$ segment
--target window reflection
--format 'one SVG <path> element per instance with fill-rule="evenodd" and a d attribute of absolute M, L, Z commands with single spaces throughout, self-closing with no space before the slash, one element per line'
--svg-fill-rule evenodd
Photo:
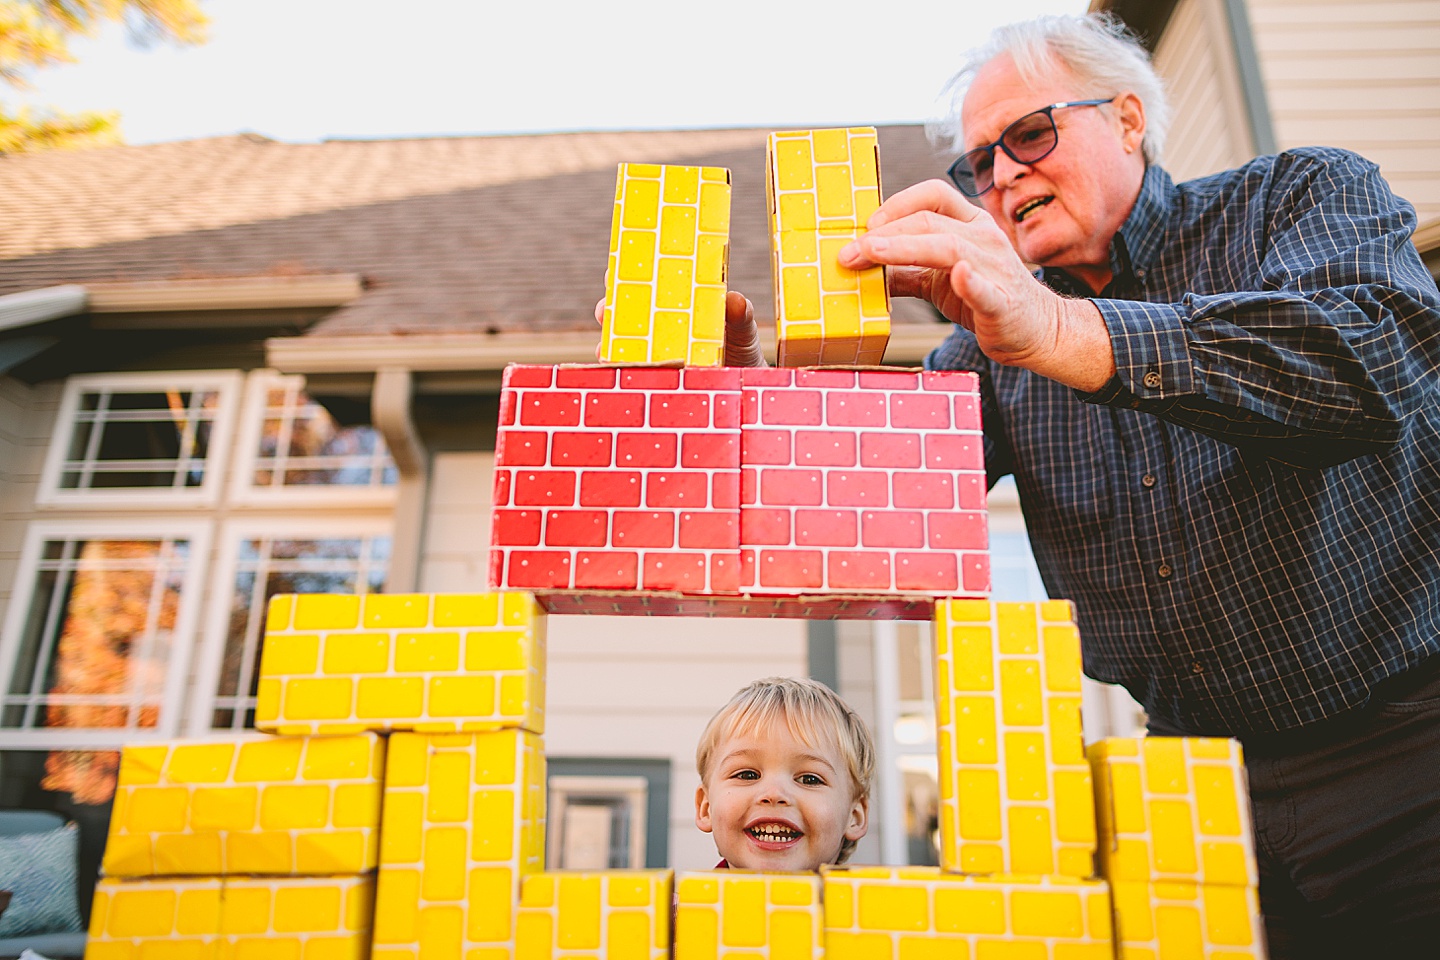
<path fill-rule="evenodd" d="M 253 728 L 260 652 L 269 600 L 275 595 L 293 593 L 335 593 L 362 594 L 382 591 L 389 559 L 390 537 L 381 536 L 302 539 L 262 537 L 245 538 L 240 542 L 228 624 L 211 727 L 237 730 Z"/>
<path fill-rule="evenodd" d="M 0 718 L 0 726 L 24 729 L 144 729 L 157 727 L 162 706 L 166 672 L 190 550 L 187 539 L 84 540 L 52 539 L 43 544 L 28 621 L 24 627 Z M 104 803 L 113 795 L 118 756 L 110 751 L 67 751 L 48 754 L 43 789 L 71 793 L 78 803 Z"/>

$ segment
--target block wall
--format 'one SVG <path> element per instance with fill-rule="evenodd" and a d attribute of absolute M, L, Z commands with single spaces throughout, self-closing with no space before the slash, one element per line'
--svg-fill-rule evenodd
<path fill-rule="evenodd" d="M 973 374 L 872 371 L 697 369 L 511 366 L 506 372 L 497 455 L 491 579 L 496 586 L 532 590 L 665 591 L 691 595 L 919 595 L 984 595 L 990 587 L 977 381 Z"/>
<path fill-rule="evenodd" d="M 882 267 L 855 272 L 838 265 L 838 250 L 864 232 L 867 220 L 880 204 L 879 157 L 874 127 L 843 129 L 776 132 L 767 141 L 767 196 L 769 204 L 779 365 L 787 367 L 829 364 L 880 364 L 889 336 L 889 298 Z"/>
<path fill-rule="evenodd" d="M 1264 956 L 1264 937 L 1258 902 L 1258 870 L 1255 860 L 1249 800 L 1240 745 L 1230 739 L 1149 737 L 1139 740 L 1114 738 L 1092 743 L 1087 751 L 1094 770 L 1098 811 L 1100 868 L 1114 886 L 1117 941 L 1121 956 L 1131 960 L 1158 960 L 1166 957 L 1231 958 Z"/>
<path fill-rule="evenodd" d="M 368 956 L 374 882 L 370 876 L 313 878 L 232 878 L 120 880 L 106 877 L 97 885 L 85 957 L 89 960 L 339 960 L 364 960 Z"/>
<path fill-rule="evenodd" d="M 521 593 L 436 595 L 279 595 L 271 601 L 261 659 L 256 728 L 277 733 L 343 733 L 364 730 L 466 731 L 518 727 L 540 733 L 544 728 L 544 616 L 533 597 Z"/>
<path fill-rule="evenodd" d="M 819 960 L 824 954 L 820 878 L 814 874 L 753 873 L 737 870 L 682 874 L 677 883 L 675 960 Z"/>
<path fill-rule="evenodd" d="M 181 741 L 124 748 L 102 869 L 110 876 L 266 874 L 303 875 L 360 874 L 376 866 L 384 756 L 382 739 L 372 734 L 320 738 L 294 737 L 238 741 Z"/>
<path fill-rule="evenodd" d="M 522 589 L 660 590 L 699 593 L 735 593 L 738 583 L 739 414 L 741 381 L 740 370 L 524 366 L 512 365 L 505 370 L 495 472 L 491 584 Z"/>
<path fill-rule="evenodd" d="M 961 876 L 931 868 L 840 867 L 824 869 L 824 918 L 827 960 L 940 960 L 963 957 L 1027 960 L 1104 960 L 1113 956 L 1110 895 L 1105 882 L 1058 877 Z"/>
<path fill-rule="evenodd" d="M 374 934 L 374 960 L 439 957 L 509 958 L 515 946 L 515 916 L 523 876 L 541 871 L 544 853 L 545 768 L 541 737 L 523 730 L 507 729 L 485 733 L 459 734 L 394 733 L 390 738 L 384 801 Z"/>
<path fill-rule="evenodd" d="M 740 589 L 753 594 L 818 592 L 873 594 L 900 592 L 983 595 L 990 589 L 985 506 L 985 478 L 976 381 L 973 374 L 766 369 L 745 371 L 741 426 Z"/>
<path fill-rule="evenodd" d="M 648 363 L 681 362 L 694 366 L 719 366 L 723 361 L 724 315 L 730 210 L 730 172 L 725 168 L 621 163 L 618 170 L 599 358 L 612 363 Z"/>
<path fill-rule="evenodd" d="M 1011 603 L 953 599 L 937 601 L 935 626 L 936 664 L 935 679 L 941 799 L 940 832 L 941 863 L 947 870 L 977 874 L 1010 873 L 1058 874 L 1077 878 L 1093 876 L 1096 833 L 1091 771 L 1085 756 L 1081 726 L 1081 672 L 1079 638 L 1069 602 Z"/>
<path fill-rule="evenodd" d="M 525 878 L 518 911 L 517 958 L 592 958 L 596 960 L 666 960 L 670 955 L 673 876 L 669 870 L 631 871 L 618 871 L 533 874 Z"/>

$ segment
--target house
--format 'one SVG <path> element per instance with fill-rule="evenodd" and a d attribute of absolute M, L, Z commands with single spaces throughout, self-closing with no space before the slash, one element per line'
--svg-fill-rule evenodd
<path fill-rule="evenodd" d="M 1254 156 L 1301 146 L 1321 144 L 1351 149 L 1375 161 L 1395 192 L 1415 205 L 1419 224 L 1414 240 L 1433 276 L 1440 276 L 1440 39 L 1440 10 L 1425 2 L 1369 3 L 1335 0 L 1091 0 L 1090 10 L 1110 10 L 1146 40 L 1159 73 L 1168 82 L 1174 118 L 1166 150 L 1166 167 L 1178 181 L 1233 167 Z"/>
<path fill-rule="evenodd" d="M 490 483 L 501 371 L 507 363 L 591 361 L 599 337 L 592 310 L 603 289 L 616 163 L 638 161 L 730 167 L 734 186 L 728 285 L 754 298 L 762 331 L 773 334 L 762 129 L 285 144 L 250 134 L 177 143 L 0 158 L 0 808 L 51 807 L 80 822 L 90 879 L 104 842 L 118 744 L 139 739 L 241 732 L 251 725 L 258 648 L 267 597 L 279 592 L 465 592 L 484 588 L 488 570 Z M 551 756 L 552 864 L 708 866 L 714 850 L 692 825 L 694 742 L 707 717 L 735 690 L 758 674 L 810 674 L 837 686 L 880 733 L 882 768 L 873 822 L 857 862 L 931 861 L 935 749 L 926 633 L 914 623 L 553 617 L 550 631 L 547 741 Z M 1440 271 L 1440 132 L 1435 47 L 1414 39 L 1438 28 L 1429 5 L 1235 0 L 1134 3 L 1103 3 L 1151 38 L 1178 107 L 1167 161 L 1178 178 L 1221 169 L 1273 147 L 1327 141 L 1370 154 L 1421 214 L 1417 246 Z M 990 498 L 992 573 L 998 598 L 1041 597 L 1013 491 Z M 887 195 L 945 169 L 917 125 L 880 127 L 882 182 Z M 947 330 L 925 304 L 896 300 L 887 363 L 915 365 Z M 1089 688 L 1089 735 L 1131 732 L 1135 713 L 1123 693 Z"/>
<path fill-rule="evenodd" d="M 728 284 L 754 297 L 762 330 L 772 335 L 763 129 L 288 144 L 251 136 L 0 158 L 0 458 L 0 806 L 57 808 L 82 825 L 89 869 L 102 849 L 118 745 L 139 739 L 245 731 L 252 723 L 257 655 L 267 597 L 279 592 L 465 592 L 487 586 L 491 473 L 501 371 L 507 363 L 593 361 L 599 331 L 592 314 L 603 289 L 616 163 L 628 160 L 730 167 L 735 182 Z M 596 807 L 610 811 L 607 850 L 556 840 L 555 863 L 709 867 L 714 850 L 693 825 L 693 748 L 704 721 L 733 692 L 758 674 L 812 674 L 837 685 L 888 734 L 880 820 L 862 860 L 929 860 L 934 755 L 926 640 L 917 624 L 552 617 L 549 639 L 551 806 L 593 824 Z M 1016 599 L 1040 594 L 1013 495 L 993 505 L 997 583 Z M 880 129 L 883 183 L 889 193 L 944 170 L 916 125 Z M 914 366 L 947 330 L 924 303 L 897 301 L 887 362 Z"/>

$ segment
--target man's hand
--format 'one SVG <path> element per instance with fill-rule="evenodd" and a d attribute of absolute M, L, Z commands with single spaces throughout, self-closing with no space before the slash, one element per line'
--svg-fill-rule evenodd
<path fill-rule="evenodd" d="M 738 291 L 728 291 L 725 303 L 724 365 L 736 367 L 765 367 L 767 364 L 762 352 L 752 303 Z M 596 323 L 603 323 L 604 302 L 603 298 L 596 303 L 595 312 Z M 597 344 L 596 353 L 598 359 L 601 347 Z"/>
<path fill-rule="evenodd" d="M 868 232 L 839 251 L 840 266 L 856 270 L 879 264 L 888 266 L 891 295 L 926 298 L 949 319 L 973 332 L 983 353 L 1000 363 L 1023 367 L 1080 390 L 1098 390 L 1116 372 L 1108 334 L 1097 308 L 1087 301 L 1062 298 L 1035 279 L 989 214 L 967 202 L 944 181 L 933 180 L 907 188 L 886 201 L 868 220 Z"/>

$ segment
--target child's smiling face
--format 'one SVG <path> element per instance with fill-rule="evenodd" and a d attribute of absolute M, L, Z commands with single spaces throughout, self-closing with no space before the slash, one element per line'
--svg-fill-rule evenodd
<path fill-rule="evenodd" d="M 835 861 L 845 839 L 858 840 L 867 832 L 867 800 L 855 796 L 855 787 L 839 749 L 835 745 L 811 746 L 798 739 L 785 722 L 776 722 L 722 739 L 717 745 L 711 767 L 697 793 L 697 827 L 713 835 L 718 850 L 732 867 L 757 870 L 807 871 Z"/>

